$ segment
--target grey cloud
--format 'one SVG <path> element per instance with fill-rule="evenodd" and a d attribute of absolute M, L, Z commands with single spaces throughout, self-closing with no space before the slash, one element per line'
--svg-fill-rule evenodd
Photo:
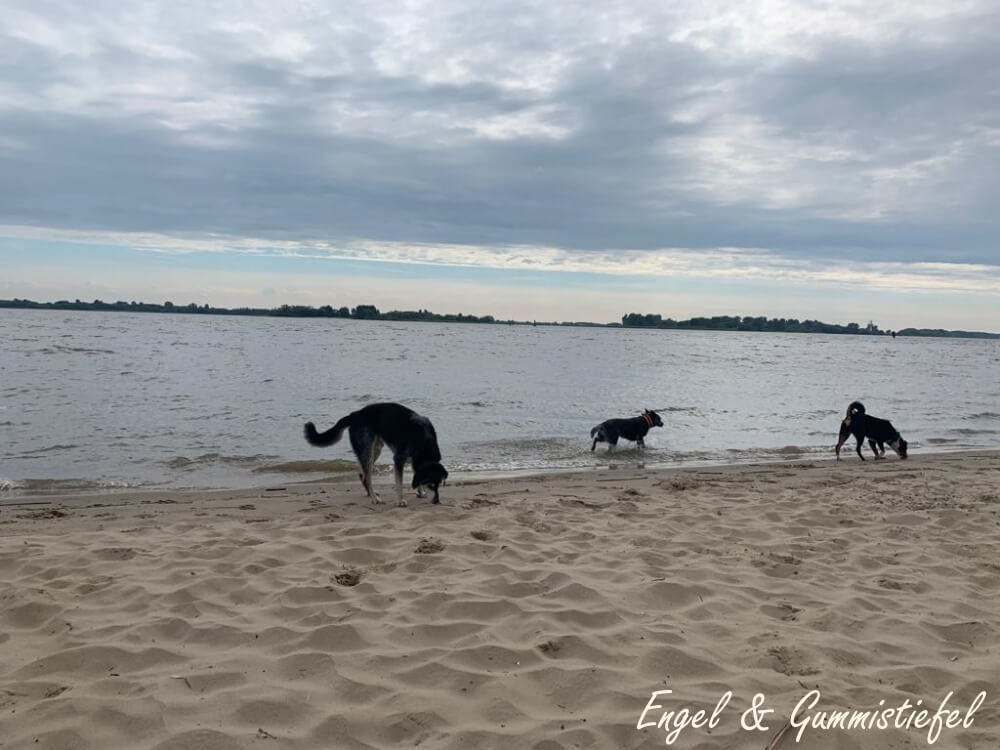
<path fill-rule="evenodd" d="M 0 85 L 31 104 L 0 105 L 0 223 L 83 229 L 194 234 L 206 232 L 277 239 L 361 239 L 420 242 L 547 245 L 571 249 L 759 247 L 791 256 L 997 263 L 998 225 L 989 197 L 1000 192 L 997 174 L 1000 48 L 988 27 L 1000 28 L 1000 18 L 971 19 L 942 28 L 933 43 L 905 37 L 879 43 L 820 37 L 809 58 L 726 55 L 669 39 L 667 20 L 655 18 L 620 39 L 600 40 L 605 31 L 584 14 L 560 23 L 559 6 L 448 6 L 454 13 L 429 18 L 423 31 L 436 33 L 421 53 L 418 36 L 402 35 L 400 58 L 413 61 L 406 72 L 387 74 L 376 61 L 384 35 L 393 33 L 393 17 L 347 19 L 339 32 L 296 25 L 314 47 L 305 63 L 261 53 L 237 34 L 164 26 L 162 41 L 178 44 L 178 55 L 166 56 L 128 38 L 129 30 L 92 29 L 86 57 L 8 37 L 0 45 Z M 519 117 L 531 125 L 523 133 L 492 139 L 479 132 L 486 122 Z M 556 69 L 539 85 L 513 86 L 503 77 L 533 67 Z M 467 62 L 452 79 L 427 74 L 451 54 Z M 81 103 L 55 86 L 93 87 Z M 869 205 L 885 208 L 876 217 L 862 215 Z M 156 37 L 154 24 L 143 27 L 143 38 Z M 555 138 L 531 123 L 554 127 Z"/>

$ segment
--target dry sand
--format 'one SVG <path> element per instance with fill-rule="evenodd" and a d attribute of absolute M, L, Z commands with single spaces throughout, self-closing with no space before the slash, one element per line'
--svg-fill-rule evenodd
<path fill-rule="evenodd" d="M 658 471 L 635 468 L 449 484 L 438 508 L 413 499 L 409 508 L 367 504 L 355 479 L 248 491 L 117 495 L 53 500 L 49 505 L 0 506 L 0 748 L 205 750 L 305 748 L 653 748 L 666 746 L 664 729 L 635 727 L 653 690 L 673 690 L 647 718 L 684 707 L 711 709 L 726 691 L 734 691 L 715 728 L 687 728 L 672 747 L 765 749 L 810 688 L 821 690 L 820 709 L 869 709 L 919 701 L 934 708 L 953 690 L 952 705 L 966 709 L 981 690 L 988 694 L 969 727 L 945 729 L 934 748 L 997 748 L 1000 736 L 1000 452 L 981 452 L 867 461 L 848 460 Z M 807 730 L 798 746 L 788 730 L 776 748 L 928 748 L 926 731 Z M 758 691 L 767 697 L 767 732 L 741 729 L 740 717 Z M 391 496 L 391 478 L 381 476 L 381 490 Z"/>

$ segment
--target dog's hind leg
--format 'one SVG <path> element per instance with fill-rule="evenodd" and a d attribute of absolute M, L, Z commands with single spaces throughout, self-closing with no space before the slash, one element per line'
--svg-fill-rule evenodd
<path fill-rule="evenodd" d="M 381 440 L 370 431 L 363 428 L 356 428 L 352 426 L 350 433 L 350 440 L 361 469 L 360 478 L 369 498 L 379 504 L 382 500 L 372 486 L 372 477 L 374 466 L 381 448 Z"/>
<path fill-rule="evenodd" d="M 840 452 L 841 448 L 848 439 L 851 433 L 849 429 L 849 425 L 846 421 L 842 421 L 839 431 L 837 443 L 835 449 L 836 459 L 840 461 Z"/>

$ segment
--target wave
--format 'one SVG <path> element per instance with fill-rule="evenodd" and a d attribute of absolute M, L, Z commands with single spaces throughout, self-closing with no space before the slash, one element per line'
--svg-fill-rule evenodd
<path fill-rule="evenodd" d="M 251 467 L 265 460 L 272 460 L 278 458 L 278 456 L 260 454 L 249 456 L 227 456 L 214 452 L 210 452 L 192 458 L 185 456 L 176 456 L 163 462 L 167 466 L 172 469 L 193 469 L 210 465 L 219 465 Z"/>
<path fill-rule="evenodd" d="M 816 450 L 816 446 L 785 445 L 787 446 L 768 448 L 758 449 L 758 453 L 765 455 L 786 456 L 796 456 L 805 454 Z"/>
<path fill-rule="evenodd" d="M 314 472 L 329 473 L 357 472 L 357 462 L 351 460 L 333 459 L 331 460 L 299 460 L 261 466 L 252 469 L 253 473 L 310 473 Z"/>
<path fill-rule="evenodd" d="M 70 478 L 54 479 L 36 478 L 14 479 L 0 477 L 0 492 L 30 495 L 41 495 L 96 492 L 114 490 L 133 489 L 144 485 L 136 482 L 127 482 L 123 480 L 105 479 L 94 480 L 82 478 Z"/>
<path fill-rule="evenodd" d="M 17 455 L 24 457 L 41 454 L 64 451 L 75 449 L 80 446 L 72 444 L 64 445 L 59 444 L 23 452 Z"/>
<path fill-rule="evenodd" d="M 174 470 L 192 471 L 211 466 L 228 466 L 246 469 L 255 474 L 266 473 L 280 473 L 285 474 L 321 472 L 328 473 L 357 472 L 357 465 L 354 460 L 342 459 L 276 461 L 282 457 L 273 455 L 228 456 L 212 452 L 193 457 L 176 456 L 162 463 Z"/>
<path fill-rule="evenodd" d="M 113 350 L 94 348 L 74 347 L 59 345 L 51 345 L 35 351 L 39 353 L 48 354 L 80 353 L 87 354 L 116 354 Z"/>
<path fill-rule="evenodd" d="M 647 445 L 643 452 L 630 442 L 621 442 L 613 453 L 608 453 L 606 444 L 599 444 L 595 452 L 590 451 L 591 441 L 565 437 L 504 439 L 466 443 L 444 461 L 450 470 L 461 471 L 502 473 L 508 471 L 557 471 L 603 467 L 633 462 L 648 467 L 662 467 L 692 463 L 715 464 L 793 460 L 832 457 L 835 434 L 822 444 L 717 449 L 677 450 L 661 441 Z"/>

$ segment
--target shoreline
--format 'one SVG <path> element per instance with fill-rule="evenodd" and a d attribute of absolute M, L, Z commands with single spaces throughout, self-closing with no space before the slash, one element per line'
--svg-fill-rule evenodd
<path fill-rule="evenodd" d="M 623 459 L 620 464 L 602 464 L 587 468 L 574 467 L 560 468 L 518 469 L 506 471 L 451 471 L 449 486 L 511 480 L 584 477 L 596 474 L 629 471 L 664 473 L 718 469 L 730 471 L 782 465 L 838 463 L 831 448 L 830 455 L 808 455 L 804 452 L 797 457 L 785 457 L 777 450 L 771 459 L 758 457 L 741 461 L 731 461 L 708 459 L 690 459 L 671 463 L 634 460 L 642 455 L 629 450 L 618 453 Z M 191 487 L 112 486 L 98 489 L 39 490 L 9 489 L 0 491 L 0 508 L 36 501 L 56 502 L 138 495 L 144 497 L 177 494 L 208 494 L 228 493 L 249 494 L 264 492 L 276 487 L 356 482 L 356 469 L 345 469 L 340 473 L 314 472 L 323 475 L 308 479 L 297 478 L 284 482 L 278 480 L 246 485 Z M 936 449 L 932 452 L 913 453 L 908 461 L 948 456 L 1000 455 L 999 447 Z M 390 476 L 391 465 L 382 462 L 376 467 L 375 480 L 377 487 L 384 487 L 385 479 Z M 840 463 L 861 462 L 854 453 L 853 445 L 844 444 Z M 866 463 L 900 460 L 890 452 L 876 462 L 866 448 Z M 353 457 L 344 461 L 353 464 Z M 412 471 L 408 465 L 406 476 Z M 407 487 L 408 496 L 413 494 Z"/>
<path fill-rule="evenodd" d="M 698 468 L 635 469 L 454 482 L 442 488 L 442 506 L 415 499 L 404 509 L 391 503 L 392 483 L 380 476 L 384 504 L 369 504 L 357 479 L 209 492 L 160 491 L 78 496 L 36 506 L 0 507 L 0 734 L 7 750 L 177 750 L 190 747 L 224 750 L 423 747 L 437 750 L 522 747 L 538 750 L 663 747 L 664 729 L 636 726 L 655 691 L 663 711 L 712 710 L 728 690 L 733 696 L 714 728 L 683 727 L 675 748 L 761 750 L 793 717 L 798 700 L 818 689 L 816 711 L 867 710 L 917 703 L 970 708 L 983 690 L 987 695 L 969 725 L 943 729 L 939 747 L 994 747 L 1000 738 L 1000 450 L 915 455 L 908 459 L 783 462 Z M 800 744 L 788 730 L 775 748 L 877 750 L 925 743 L 925 732 L 906 727 L 881 730 L 806 727 Z M 738 720 L 759 692 L 772 710 L 766 731 L 745 731 Z"/>

